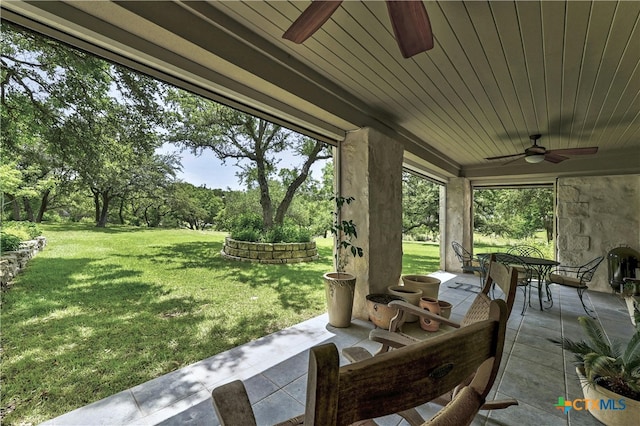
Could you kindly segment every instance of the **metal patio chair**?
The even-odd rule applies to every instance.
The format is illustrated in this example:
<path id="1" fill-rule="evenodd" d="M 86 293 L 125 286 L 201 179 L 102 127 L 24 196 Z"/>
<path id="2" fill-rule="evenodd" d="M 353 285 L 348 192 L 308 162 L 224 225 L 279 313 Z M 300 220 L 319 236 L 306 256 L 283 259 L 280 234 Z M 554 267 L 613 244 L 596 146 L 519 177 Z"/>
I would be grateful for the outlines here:
<path id="1" fill-rule="evenodd" d="M 591 317 L 595 319 L 594 312 L 585 305 L 583 298 L 583 294 L 588 288 L 587 284 L 591 281 L 595 272 L 603 260 L 604 256 L 599 256 L 581 266 L 573 266 L 561 265 L 549 274 L 547 284 L 554 283 L 575 288 L 576 288 L 579 298 L 584 310 Z"/>
<path id="2" fill-rule="evenodd" d="M 453 241 L 452 243 L 452 247 L 457 258 L 460 262 L 463 273 L 471 273 L 475 274 L 477 272 L 480 276 L 480 289 L 482 286 L 483 280 L 485 267 L 479 263 L 473 256 L 470 252 L 463 247 L 460 243 Z M 456 282 L 457 287 L 450 287 L 453 288 L 458 288 L 461 286 L 470 286 L 466 283 Z M 473 291 L 469 288 L 465 288 L 464 290 Z"/>

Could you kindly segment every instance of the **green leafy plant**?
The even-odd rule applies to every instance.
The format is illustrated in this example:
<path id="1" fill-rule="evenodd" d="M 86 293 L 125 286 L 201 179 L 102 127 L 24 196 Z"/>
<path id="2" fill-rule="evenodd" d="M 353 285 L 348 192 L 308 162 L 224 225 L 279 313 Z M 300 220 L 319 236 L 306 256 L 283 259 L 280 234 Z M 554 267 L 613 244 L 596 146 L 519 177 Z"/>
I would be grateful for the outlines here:
<path id="1" fill-rule="evenodd" d="M 21 242 L 21 238 L 17 236 L 4 232 L 0 232 L 0 248 L 2 252 L 18 250 Z"/>
<path id="2" fill-rule="evenodd" d="M 589 340 L 575 341 L 565 338 L 560 340 L 554 339 L 548 339 L 554 343 L 560 345 L 564 349 L 572 352 L 575 356 L 576 365 L 582 368 L 586 377 L 590 384 L 596 384 L 622 396 L 640 401 L 640 313 L 636 307 L 634 314 L 635 318 L 636 330 L 626 345 L 615 341 L 609 344 L 600 326 L 591 317 L 579 317 L 578 319 Z"/>
<path id="3" fill-rule="evenodd" d="M 331 233 L 335 236 L 335 246 L 334 255 L 337 272 L 342 273 L 348 261 L 348 252 L 354 257 L 358 256 L 362 258 L 364 253 L 362 248 L 353 244 L 353 239 L 357 238 L 357 231 L 356 226 L 351 219 L 347 220 L 342 217 L 341 212 L 343 206 L 356 200 L 354 197 L 344 197 L 336 195 L 330 198 L 336 202 L 336 208 L 333 213 L 334 217 L 333 223 L 330 229 Z"/>

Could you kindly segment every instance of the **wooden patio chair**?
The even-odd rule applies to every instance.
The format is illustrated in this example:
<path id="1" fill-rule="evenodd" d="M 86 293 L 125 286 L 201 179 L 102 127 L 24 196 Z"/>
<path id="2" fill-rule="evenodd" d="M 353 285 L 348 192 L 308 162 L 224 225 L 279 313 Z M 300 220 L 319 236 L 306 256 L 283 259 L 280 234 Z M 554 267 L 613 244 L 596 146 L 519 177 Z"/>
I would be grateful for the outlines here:
<path id="1" fill-rule="evenodd" d="M 583 300 L 583 294 L 588 288 L 588 284 L 592 279 L 595 272 L 603 260 L 604 256 L 599 256 L 581 266 L 573 266 L 561 265 L 549 274 L 547 284 L 554 283 L 575 288 L 576 288 L 580 301 L 587 315 L 595 319 L 594 312 L 590 309 L 588 309 Z"/>
<path id="2" fill-rule="evenodd" d="M 393 349 L 399 349 L 441 335 L 449 333 L 456 329 L 463 328 L 475 323 L 489 318 L 491 301 L 490 293 L 494 285 L 498 286 L 504 295 L 508 315 L 510 315 L 514 303 L 518 277 L 518 273 L 515 269 L 497 262 L 493 253 L 489 258 L 485 281 L 482 291 L 477 295 L 460 323 L 436 315 L 426 310 L 401 301 L 391 301 L 388 306 L 398 308 L 398 314 L 392 319 L 389 329 L 375 329 L 370 332 L 369 339 L 382 344 L 375 356 L 379 356 Z M 441 325 L 438 332 L 428 332 L 421 329 L 418 323 L 405 323 L 404 320 L 409 313 L 432 320 L 440 321 Z M 353 362 L 361 361 L 372 356 L 367 350 L 361 347 L 354 346 L 343 350 L 343 356 Z M 484 404 L 481 409 L 486 410 L 501 409 L 518 404 L 517 400 L 512 399 L 490 401 Z M 421 424 L 422 418 L 414 409 L 401 414 L 412 425 Z M 450 401 L 452 395 L 448 394 L 431 401 L 445 406 Z"/>
<path id="3" fill-rule="evenodd" d="M 463 247 L 460 243 L 453 241 L 452 243 L 452 247 L 457 259 L 461 262 L 461 268 L 464 273 L 478 273 L 480 277 L 480 287 L 482 287 L 484 272 L 484 268 L 473 256 L 470 252 Z M 451 288 L 460 288 L 461 286 L 465 286 L 464 290 L 469 291 L 476 291 L 468 284 L 455 281 L 456 287 L 451 286 Z"/>
<path id="4" fill-rule="evenodd" d="M 298 424 L 324 426 L 360 424 L 376 425 L 373 419 L 422 405 L 451 390 L 454 394 L 453 399 L 425 424 L 433 426 L 454 425 L 469 425 L 482 405 L 496 378 L 502 355 L 508 314 L 505 302 L 501 300 L 491 301 L 489 318 L 442 336 L 362 361 L 340 367 L 338 351 L 333 343 L 313 347 L 310 352 L 305 410 L 305 414 L 280 424 L 289 426 Z M 212 393 L 214 407 L 221 425 L 234 425 L 252 426 L 257 424 L 245 387 L 241 381 L 235 381 L 215 389 Z"/>
<path id="5" fill-rule="evenodd" d="M 504 253 L 497 253 L 494 255 L 497 262 L 515 269 L 517 273 L 517 277 L 516 284 L 518 288 L 522 288 L 524 299 L 521 315 L 525 313 L 527 306 L 531 306 L 531 282 L 535 272 L 532 268 L 525 264 L 520 257 L 512 254 Z M 527 288 L 528 290 L 528 299 L 527 296 Z"/>

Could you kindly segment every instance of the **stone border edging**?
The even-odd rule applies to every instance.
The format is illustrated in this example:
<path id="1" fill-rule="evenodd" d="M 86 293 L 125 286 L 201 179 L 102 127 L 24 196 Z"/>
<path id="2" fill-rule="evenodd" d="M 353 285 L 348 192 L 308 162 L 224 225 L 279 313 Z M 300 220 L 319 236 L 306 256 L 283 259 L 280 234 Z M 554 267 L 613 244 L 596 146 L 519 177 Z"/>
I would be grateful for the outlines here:
<path id="1" fill-rule="evenodd" d="M 40 236 L 34 239 L 21 242 L 18 250 L 2 252 L 0 256 L 0 288 L 6 288 L 16 275 L 26 266 L 27 262 L 46 246 L 46 237 Z"/>
<path id="2" fill-rule="evenodd" d="M 222 251 L 220 253 L 223 258 L 238 261 L 244 261 L 269 264 L 277 264 L 296 263 L 313 261 L 318 259 L 317 248 L 315 242 L 300 243 L 260 243 L 241 241 L 226 237 Z"/>

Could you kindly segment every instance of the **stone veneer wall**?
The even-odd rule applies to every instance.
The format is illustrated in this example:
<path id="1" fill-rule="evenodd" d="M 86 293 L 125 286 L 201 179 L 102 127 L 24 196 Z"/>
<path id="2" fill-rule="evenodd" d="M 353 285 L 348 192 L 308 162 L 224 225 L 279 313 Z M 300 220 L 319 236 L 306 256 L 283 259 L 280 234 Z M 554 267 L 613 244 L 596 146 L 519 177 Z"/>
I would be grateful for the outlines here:
<path id="1" fill-rule="evenodd" d="M 221 254 L 224 258 L 240 261 L 248 261 L 252 262 L 273 264 L 282 263 L 295 263 L 312 261 L 318 259 L 316 244 L 315 242 L 301 243 L 259 243 L 239 241 L 227 237 Z"/>
<path id="2" fill-rule="evenodd" d="M 605 256 L 604 260 L 598 269 L 589 287 L 593 290 L 605 292 L 613 291 L 608 283 L 607 254 L 612 248 L 626 245 L 640 251 L 640 175 L 623 175 L 616 176 L 582 177 L 560 178 L 557 183 L 557 261 L 567 265 L 580 265 L 598 256 Z"/>

